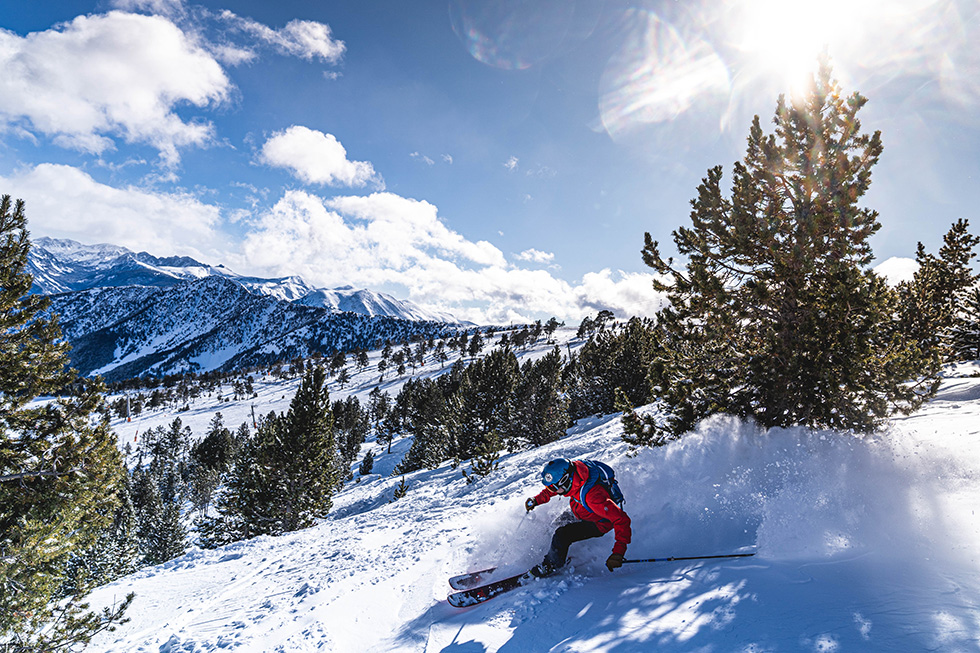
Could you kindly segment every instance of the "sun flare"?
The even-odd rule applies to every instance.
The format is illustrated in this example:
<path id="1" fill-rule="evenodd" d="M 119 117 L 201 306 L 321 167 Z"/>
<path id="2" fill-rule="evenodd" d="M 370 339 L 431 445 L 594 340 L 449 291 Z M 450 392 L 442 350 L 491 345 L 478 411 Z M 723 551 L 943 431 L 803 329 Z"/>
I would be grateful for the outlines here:
<path id="1" fill-rule="evenodd" d="M 868 5 L 877 3 L 848 0 L 744 0 L 740 5 L 738 25 L 733 34 L 734 45 L 757 68 L 775 76 L 789 90 L 797 90 L 812 71 L 821 52 L 833 50 L 843 40 L 854 44 L 853 39 L 859 38 L 854 12 L 860 6 L 860 14 L 870 11 Z"/>
<path id="2" fill-rule="evenodd" d="M 953 46 L 943 25 L 950 16 L 948 3 L 943 0 L 734 0 L 730 6 L 728 43 L 745 58 L 743 62 L 755 72 L 772 76 L 790 91 L 799 89 L 814 69 L 820 53 L 828 52 L 836 63 L 870 70 L 881 67 L 915 68 L 922 65 L 922 56 L 935 50 Z"/>

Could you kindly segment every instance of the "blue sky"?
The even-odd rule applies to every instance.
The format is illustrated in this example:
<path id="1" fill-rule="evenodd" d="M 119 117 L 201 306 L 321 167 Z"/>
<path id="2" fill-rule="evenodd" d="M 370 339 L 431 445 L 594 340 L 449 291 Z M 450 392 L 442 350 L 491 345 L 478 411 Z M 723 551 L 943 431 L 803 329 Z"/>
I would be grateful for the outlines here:
<path id="1" fill-rule="evenodd" d="M 32 234 L 115 244 L 160 255 L 183 254 L 261 277 L 297 274 L 317 285 L 368 287 L 486 323 L 556 315 L 571 322 L 604 307 L 623 315 L 652 313 L 657 304 L 639 254 L 644 230 L 668 244 L 671 230 L 688 223 L 689 202 L 708 167 L 740 160 L 753 113 L 768 126 L 778 94 L 797 86 L 826 47 L 847 93 L 857 89 L 871 100 L 861 115 L 865 130 L 882 130 L 885 150 L 865 204 L 879 210 L 883 227 L 873 242 L 879 260 L 913 256 L 917 240 L 934 252 L 952 221 L 968 217 L 977 233 L 980 184 L 980 1 L 878 0 L 675 2 L 622 2 L 591 0 L 419 0 L 302 2 L 127 0 L 35 2 L 0 0 L 0 191 L 26 199 Z"/>

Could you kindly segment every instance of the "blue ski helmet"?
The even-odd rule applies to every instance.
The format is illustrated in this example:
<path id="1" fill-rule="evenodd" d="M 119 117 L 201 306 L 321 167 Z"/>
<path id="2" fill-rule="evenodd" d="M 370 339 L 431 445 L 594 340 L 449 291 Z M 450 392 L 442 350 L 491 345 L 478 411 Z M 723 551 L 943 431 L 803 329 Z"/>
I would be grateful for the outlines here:
<path id="1" fill-rule="evenodd" d="M 560 494 L 565 494 L 570 490 L 572 480 L 573 466 L 571 462 L 564 458 L 558 458 L 547 463 L 542 472 L 542 483 Z"/>

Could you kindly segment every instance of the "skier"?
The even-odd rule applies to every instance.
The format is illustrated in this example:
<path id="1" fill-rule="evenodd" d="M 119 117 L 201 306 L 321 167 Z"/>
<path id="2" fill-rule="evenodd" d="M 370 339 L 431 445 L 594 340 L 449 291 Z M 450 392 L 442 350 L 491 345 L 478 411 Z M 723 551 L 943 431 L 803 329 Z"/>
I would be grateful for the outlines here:
<path id="1" fill-rule="evenodd" d="M 542 562 L 531 570 L 532 575 L 542 577 L 551 574 L 565 564 L 569 547 L 572 543 L 604 535 L 611 530 L 615 530 L 615 543 L 611 554 L 606 561 L 607 568 L 611 571 L 622 566 L 627 546 L 631 540 L 631 521 L 628 515 L 618 504 L 622 503 L 622 495 L 609 467 L 603 464 L 590 461 L 570 461 L 564 458 L 559 458 L 546 464 L 542 472 L 542 482 L 546 487 L 537 495 L 526 500 L 525 507 L 528 512 L 559 494 L 569 497 L 571 510 L 574 520 L 559 526 L 554 533 L 550 549 Z M 573 518 L 566 513 L 561 521 L 566 521 Z"/>

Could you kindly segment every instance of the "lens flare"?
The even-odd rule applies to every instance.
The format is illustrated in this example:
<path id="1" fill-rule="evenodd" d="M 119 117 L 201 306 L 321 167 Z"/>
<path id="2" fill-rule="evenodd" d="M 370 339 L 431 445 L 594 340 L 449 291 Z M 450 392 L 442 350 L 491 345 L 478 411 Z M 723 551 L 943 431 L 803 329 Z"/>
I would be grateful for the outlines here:
<path id="1" fill-rule="evenodd" d="M 728 70 L 718 55 L 708 43 L 697 35 L 685 35 L 655 14 L 644 10 L 632 10 L 623 16 L 623 37 L 617 54 L 611 58 L 600 81 L 599 106 L 601 121 L 606 131 L 614 137 L 627 132 L 635 126 L 669 121 L 690 110 L 695 103 L 704 101 L 706 97 L 726 98 L 730 88 Z"/>
<path id="2" fill-rule="evenodd" d="M 600 82 L 599 107 L 601 128 L 620 140 L 637 127 L 666 123 L 683 116 L 706 123 L 706 115 L 716 115 L 719 130 L 745 121 L 744 112 L 758 113 L 758 98 L 803 89 L 823 52 L 827 53 L 843 86 L 883 95 L 907 94 L 920 104 L 936 103 L 955 110 L 962 121 L 977 121 L 980 96 L 980 0 L 729 0 L 710 2 L 703 0 L 679 5 L 664 5 L 659 15 L 647 10 L 627 9 L 609 30 L 617 41 L 616 54 L 610 58 Z"/>
<path id="3" fill-rule="evenodd" d="M 602 4 L 600 0 L 450 0 L 449 15 L 454 32 L 474 58 L 488 65 L 505 70 L 520 70 L 529 68 L 546 60 L 565 50 L 589 35 L 594 27 Z"/>

